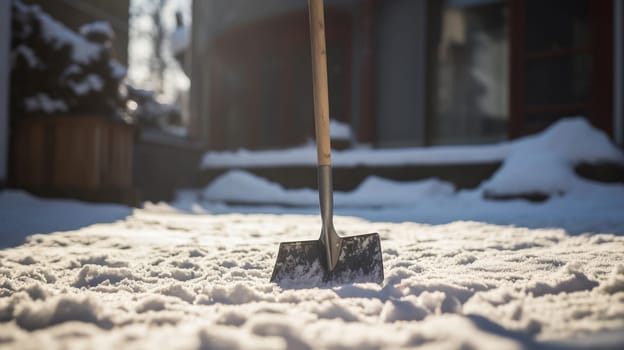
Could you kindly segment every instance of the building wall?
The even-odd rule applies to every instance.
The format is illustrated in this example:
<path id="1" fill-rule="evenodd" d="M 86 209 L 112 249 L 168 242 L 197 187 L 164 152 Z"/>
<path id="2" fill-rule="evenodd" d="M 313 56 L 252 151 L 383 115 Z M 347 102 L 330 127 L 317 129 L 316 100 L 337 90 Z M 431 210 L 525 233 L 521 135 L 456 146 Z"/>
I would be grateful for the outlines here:
<path id="1" fill-rule="evenodd" d="M 7 180 L 9 125 L 8 102 L 9 68 L 10 31 L 11 16 L 10 5 L 10 1 L 0 1 L 0 188 Z"/>
<path id="2" fill-rule="evenodd" d="M 426 48 L 425 23 L 425 1 L 401 0 L 386 0 L 380 2 L 380 9 L 376 31 L 376 74 L 377 87 L 376 91 L 377 105 L 376 111 L 377 121 L 377 143 L 382 146 L 411 146 L 424 144 L 425 82 L 426 82 L 424 64 Z"/>
<path id="3" fill-rule="evenodd" d="M 307 10 L 307 2 L 303 0 L 298 1 L 286 0 L 267 0 L 259 1 L 237 0 L 206 0 L 206 1 L 193 1 L 193 16 L 191 66 L 191 125 L 190 129 L 192 137 L 205 140 L 209 137 L 212 117 L 210 113 L 211 107 L 210 94 L 210 65 L 214 63 L 210 61 L 210 49 L 215 39 L 230 30 L 255 22 L 287 14 Z M 356 6 L 357 0 L 325 0 L 325 6 L 330 7 L 351 10 Z M 352 77 L 352 82 L 356 78 Z"/>

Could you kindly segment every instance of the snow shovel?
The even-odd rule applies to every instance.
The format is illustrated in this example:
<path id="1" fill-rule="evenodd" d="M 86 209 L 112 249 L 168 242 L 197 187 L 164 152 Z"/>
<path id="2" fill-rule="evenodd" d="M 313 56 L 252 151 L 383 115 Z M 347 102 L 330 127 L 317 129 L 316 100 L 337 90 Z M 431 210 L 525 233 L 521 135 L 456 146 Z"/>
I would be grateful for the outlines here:
<path id="1" fill-rule="evenodd" d="M 317 166 L 320 208 L 322 223 L 321 234 L 318 240 L 291 242 L 281 242 L 271 280 L 278 283 L 314 284 L 328 282 L 340 284 L 358 282 L 369 282 L 382 283 L 384 277 L 382 256 L 379 233 L 374 233 L 352 236 L 341 236 L 335 230 L 333 224 L 333 192 L 331 162 L 331 152 L 329 128 L 329 106 L 323 0 L 308 0 L 312 58 L 315 125 L 317 148 Z"/>

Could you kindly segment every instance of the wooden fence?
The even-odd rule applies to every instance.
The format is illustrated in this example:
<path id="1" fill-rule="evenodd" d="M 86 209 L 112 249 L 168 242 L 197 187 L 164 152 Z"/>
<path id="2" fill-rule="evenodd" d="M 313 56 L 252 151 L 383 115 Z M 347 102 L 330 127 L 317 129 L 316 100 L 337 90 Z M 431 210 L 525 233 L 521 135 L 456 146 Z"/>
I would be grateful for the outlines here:
<path id="1" fill-rule="evenodd" d="M 47 116 L 34 118 L 21 118 L 15 121 L 11 135 L 11 182 L 14 187 L 23 188 L 41 195 L 60 196 L 99 201 L 134 202 L 137 198 L 132 182 L 133 166 L 134 127 L 125 123 L 98 116 Z"/>

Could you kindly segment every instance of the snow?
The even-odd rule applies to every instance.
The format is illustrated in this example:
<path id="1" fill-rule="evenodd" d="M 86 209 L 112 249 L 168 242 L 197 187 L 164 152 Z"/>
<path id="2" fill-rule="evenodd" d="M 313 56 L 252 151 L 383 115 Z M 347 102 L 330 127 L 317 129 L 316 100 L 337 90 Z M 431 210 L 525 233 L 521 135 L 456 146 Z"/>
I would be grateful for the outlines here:
<path id="1" fill-rule="evenodd" d="M 352 167 L 364 165 L 380 166 L 483 163 L 500 162 L 509 156 L 520 155 L 520 162 L 530 162 L 530 157 L 544 153 L 544 157 L 554 153 L 559 158 L 569 164 L 604 162 L 613 162 L 617 164 L 624 164 L 624 157 L 619 149 L 611 143 L 604 133 L 595 129 L 582 117 L 571 117 L 559 121 L 540 134 L 512 141 L 489 145 L 438 146 L 423 148 L 374 149 L 363 147 L 344 150 L 332 150 L 332 162 L 334 167 Z M 235 151 L 208 151 L 203 157 L 200 168 L 205 169 L 231 167 L 265 167 L 316 166 L 316 146 L 311 143 L 303 146 L 284 150 L 267 150 L 253 151 L 242 149 Z M 518 164 L 519 169 L 523 164 Z"/>
<path id="2" fill-rule="evenodd" d="M 46 40 L 50 42 L 58 48 L 65 46 L 70 46 L 73 60 L 80 63 L 86 63 L 100 56 L 103 47 L 99 45 L 90 42 L 83 37 L 70 30 L 61 23 L 57 21 L 36 6 L 22 6 L 21 10 L 26 12 L 30 11 L 36 14 L 40 22 L 43 35 Z"/>
<path id="3" fill-rule="evenodd" d="M 307 205 L 318 201 L 318 195 L 316 191 L 310 189 L 290 190 L 286 190 L 278 184 L 256 176 L 247 172 L 234 170 L 221 176 L 216 179 L 202 191 L 202 197 L 208 200 L 236 202 L 251 203 L 260 203 L 269 204 L 274 203 L 290 205 Z"/>
<path id="4" fill-rule="evenodd" d="M 115 60 L 112 60 L 110 64 L 111 72 L 112 72 L 111 76 L 116 79 L 120 79 L 126 76 L 127 71 L 126 67 L 122 65 L 122 64 Z"/>
<path id="5" fill-rule="evenodd" d="M 102 78 L 98 75 L 92 73 L 85 76 L 82 81 L 78 82 L 68 81 L 69 86 L 70 86 L 76 95 L 82 96 L 94 91 L 101 91 L 104 85 Z"/>
<path id="6" fill-rule="evenodd" d="M 589 163 L 609 162 L 624 165 L 624 155 L 608 138 L 604 133 L 592 128 L 590 124 L 583 118 L 571 118 L 560 121 L 538 135 L 527 137 L 515 142 L 501 169 L 489 180 L 484 185 L 484 189 L 489 193 L 511 195 L 518 194 L 537 193 L 551 195 L 560 195 L 579 188 L 585 188 L 587 182 L 580 179 L 574 174 L 573 166 L 582 162 Z"/>
<path id="7" fill-rule="evenodd" d="M 317 237 L 320 226 L 319 215 L 215 214 L 186 214 L 162 203 L 138 209 L 121 221 L 84 227 L 72 231 L 32 235 L 25 244 L 0 251 L 0 348 L 165 348 L 186 349 L 209 348 L 250 349 L 368 348 L 481 349 L 619 348 L 624 341 L 624 266 L 619 262 L 624 251 L 624 238 L 609 233 L 572 235 L 555 228 L 532 229 L 467 221 L 440 224 L 371 222 L 359 218 L 337 216 L 336 227 L 347 235 L 375 231 L 381 234 L 386 277 L 383 284 L 321 285 L 316 287 L 292 289 L 269 282 L 279 242 Z M 60 203 L 23 196 L 23 203 L 30 201 L 53 211 Z M 26 205 L 17 216 L 30 216 L 40 210 Z M 88 212 L 92 206 L 75 203 L 74 213 Z M 0 201 L 6 208 L 11 199 L 4 194 Z M 2 238 L 13 230 L 2 227 Z M 3 222 L 12 222 L 15 215 L 7 215 Z M 66 208 L 64 218 L 76 216 Z"/>
<path id="8" fill-rule="evenodd" d="M 244 171 L 232 170 L 218 177 L 202 191 L 201 198 L 207 201 L 219 201 L 235 203 L 260 204 L 276 204 L 296 206 L 318 206 L 318 191 L 310 189 L 285 189 L 278 184 Z M 334 199 L 337 206 L 358 207 L 374 207 L 407 205 L 440 196 L 451 196 L 455 191 L 453 185 L 436 179 L 413 182 L 398 182 L 372 176 L 368 178 L 355 190 L 351 192 L 335 192 Z"/>
<path id="9" fill-rule="evenodd" d="M 535 228 L 546 227 L 556 227 L 564 229 L 572 234 L 588 232 L 608 232 L 624 235 L 624 221 L 621 208 L 624 208 L 624 184 L 601 184 L 574 178 L 575 187 L 565 194 L 557 195 L 542 203 L 532 203 L 525 200 L 497 201 L 484 198 L 484 187 L 454 192 L 452 184 L 434 179 L 411 182 L 397 182 L 371 177 L 352 192 L 336 192 L 334 196 L 335 212 L 341 215 L 356 216 L 376 221 L 412 221 L 431 224 L 442 224 L 460 220 L 477 221 L 503 225 L 512 225 Z M 171 205 L 183 211 L 199 213 L 227 213 L 233 211 L 249 213 L 266 213 L 313 214 L 318 211 L 318 197 L 315 191 L 307 189 L 287 189 L 246 172 L 234 171 L 222 175 L 201 191 L 193 190 L 181 190 Z M 251 207 L 244 205 L 257 204 Z"/>
<path id="10" fill-rule="evenodd" d="M 452 184 L 437 179 L 409 182 L 397 182 L 375 177 L 367 178 L 356 190 L 347 193 L 335 192 L 334 201 L 337 213 L 362 217 L 371 220 L 394 221 L 413 221 L 432 224 L 443 224 L 459 220 L 478 221 L 504 225 L 514 225 L 534 228 L 545 227 L 560 227 L 573 234 L 588 232 L 608 232 L 624 234 L 623 216 L 621 210 L 624 206 L 624 184 L 602 184 L 580 178 L 574 172 L 574 165 L 581 163 L 609 162 L 624 165 L 624 155 L 604 134 L 592 128 L 583 118 L 570 118 L 556 123 L 541 134 L 509 142 L 507 154 L 500 169 L 476 189 L 456 191 Z M 278 184 L 240 170 L 234 170 L 221 175 L 201 191 L 188 190 L 179 192 L 178 197 L 173 203 L 176 208 L 191 212 L 227 212 L 233 210 L 254 213 L 315 213 L 319 202 L 316 192 L 309 189 L 285 189 Z M 537 204 L 521 200 L 499 201 L 486 199 L 493 196 L 516 196 L 541 194 L 549 198 L 546 202 Z M 263 205 L 250 209 L 239 205 L 252 203 Z M 300 206 L 281 208 L 274 205 Z"/>
<path id="11" fill-rule="evenodd" d="M 230 171 L 202 190 L 181 191 L 174 203 L 145 203 L 141 209 L 36 198 L 17 191 L 0 191 L 0 239 L 6 248 L 0 251 L 0 349 L 18 348 L 327 349 L 561 349 L 620 349 L 624 343 L 624 184 L 599 184 L 578 178 L 570 172 L 575 163 L 610 160 L 619 164 L 622 155 L 583 130 L 587 125 L 573 119 L 534 137 L 508 144 L 503 166 L 491 181 L 474 190 L 456 191 L 451 185 L 435 179 L 405 184 L 371 177 L 353 192 L 336 193 L 335 229 L 345 235 L 379 232 L 386 274 L 383 283 L 321 284 L 312 286 L 269 283 L 279 242 L 317 239 L 321 226 L 316 193 L 307 189 L 289 190 L 242 171 Z M 539 204 L 521 200 L 495 201 L 484 198 L 485 189 L 499 176 L 508 176 L 531 190 L 538 179 L 517 170 L 517 159 L 531 159 L 537 142 L 554 162 L 542 162 L 538 171 L 560 175 L 566 191 Z M 572 141 L 582 143 L 575 151 L 557 131 L 562 127 L 581 132 Z M 224 200 L 264 203 L 260 206 L 224 204 Z M 552 193 L 558 184 L 555 180 L 542 186 Z M 36 232 L 23 244 L 13 238 Z"/>
<path id="12" fill-rule="evenodd" d="M 24 58 L 28 64 L 29 68 L 35 68 L 41 65 L 41 62 L 34 51 L 30 47 L 20 44 L 13 50 L 12 55 L 12 62 L 15 62 L 16 57 L 20 56 Z"/>
<path id="13" fill-rule="evenodd" d="M 24 99 L 25 109 L 30 112 L 41 111 L 48 113 L 63 112 L 68 111 L 68 108 L 64 101 L 60 99 L 51 98 L 48 94 L 44 93 L 38 93 L 38 94 Z"/>
<path id="14" fill-rule="evenodd" d="M 350 125 L 346 123 L 343 123 L 334 119 L 330 119 L 330 135 L 331 139 L 340 140 L 352 140 L 352 131 Z"/>
<path id="15" fill-rule="evenodd" d="M 64 78 L 70 76 L 83 74 L 83 70 L 82 67 L 76 64 L 70 64 L 70 65 L 66 67 L 62 74 L 62 75 Z"/>
<path id="16" fill-rule="evenodd" d="M 80 27 L 79 32 L 82 35 L 86 37 L 90 34 L 95 33 L 101 34 L 108 38 L 112 38 L 115 36 L 113 30 L 111 26 L 108 22 L 104 21 L 97 21 L 85 24 Z"/>
<path id="17" fill-rule="evenodd" d="M 171 44 L 171 49 L 174 55 L 175 55 L 185 50 L 189 47 L 189 29 L 185 26 L 179 26 L 172 32 L 170 40 Z"/>

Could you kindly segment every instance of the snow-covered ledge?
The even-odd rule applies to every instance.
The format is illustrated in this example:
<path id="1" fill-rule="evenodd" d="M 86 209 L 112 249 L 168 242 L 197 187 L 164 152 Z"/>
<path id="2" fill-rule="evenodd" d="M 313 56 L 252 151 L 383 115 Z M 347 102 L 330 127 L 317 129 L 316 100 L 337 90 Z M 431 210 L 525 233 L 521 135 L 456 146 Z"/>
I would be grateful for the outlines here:
<path id="1" fill-rule="evenodd" d="M 0 186 L 7 180 L 8 172 L 8 145 L 9 115 L 8 111 L 9 79 L 9 54 L 11 33 L 10 32 L 11 14 L 10 1 L 0 1 Z"/>

